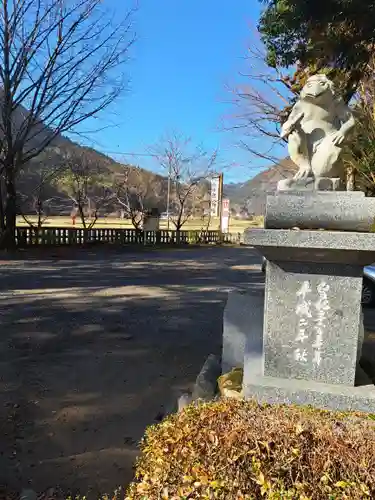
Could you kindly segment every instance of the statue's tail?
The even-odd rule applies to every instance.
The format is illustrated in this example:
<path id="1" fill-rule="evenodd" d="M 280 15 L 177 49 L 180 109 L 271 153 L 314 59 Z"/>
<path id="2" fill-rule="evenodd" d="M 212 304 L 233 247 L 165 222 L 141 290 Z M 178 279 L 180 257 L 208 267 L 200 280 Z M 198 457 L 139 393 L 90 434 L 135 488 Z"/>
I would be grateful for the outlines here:
<path id="1" fill-rule="evenodd" d="M 342 148 L 334 145 L 330 137 L 327 136 L 318 144 L 313 152 L 311 163 L 312 169 L 314 173 L 319 173 L 319 177 L 331 177 L 335 176 L 332 171 L 338 162 Z"/>

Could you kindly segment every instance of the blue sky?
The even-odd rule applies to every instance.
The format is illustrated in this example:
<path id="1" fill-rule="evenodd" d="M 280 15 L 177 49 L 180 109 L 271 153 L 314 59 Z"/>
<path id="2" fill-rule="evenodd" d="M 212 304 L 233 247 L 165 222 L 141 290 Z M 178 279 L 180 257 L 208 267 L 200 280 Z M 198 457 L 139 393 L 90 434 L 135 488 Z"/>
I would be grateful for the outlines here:
<path id="1" fill-rule="evenodd" d="M 255 26 L 260 12 L 259 0 L 205 0 L 139 0 L 139 9 L 134 18 L 138 40 L 132 50 L 132 59 L 129 63 L 128 68 L 131 84 L 130 92 L 116 105 L 116 113 L 103 117 L 103 123 L 110 120 L 115 126 L 91 136 L 91 146 L 122 160 L 155 170 L 156 166 L 152 158 L 140 156 L 121 155 L 125 152 L 143 153 L 167 131 L 175 129 L 191 137 L 198 143 L 203 142 L 207 149 L 219 147 L 223 163 L 238 164 L 225 173 L 225 182 L 245 180 L 257 173 L 256 164 L 245 152 L 237 147 L 232 133 L 220 131 L 222 117 L 229 111 L 227 102 L 230 98 L 225 88 L 225 83 L 235 78 L 244 63 L 243 59 L 250 36 L 250 25 Z M 104 5 L 120 14 L 130 5 L 122 0 L 106 0 Z"/>

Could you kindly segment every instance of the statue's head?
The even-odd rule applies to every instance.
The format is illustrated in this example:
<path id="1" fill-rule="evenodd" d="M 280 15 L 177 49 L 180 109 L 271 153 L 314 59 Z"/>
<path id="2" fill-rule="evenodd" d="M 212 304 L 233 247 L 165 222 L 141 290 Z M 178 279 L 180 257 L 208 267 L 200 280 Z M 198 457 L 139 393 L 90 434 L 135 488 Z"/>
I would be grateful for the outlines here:
<path id="1" fill-rule="evenodd" d="M 327 93 L 334 97 L 335 94 L 333 81 L 329 80 L 325 74 L 317 74 L 309 77 L 301 92 L 300 97 L 303 99 L 309 98 L 312 99 L 316 99 L 326 94 Z"/>

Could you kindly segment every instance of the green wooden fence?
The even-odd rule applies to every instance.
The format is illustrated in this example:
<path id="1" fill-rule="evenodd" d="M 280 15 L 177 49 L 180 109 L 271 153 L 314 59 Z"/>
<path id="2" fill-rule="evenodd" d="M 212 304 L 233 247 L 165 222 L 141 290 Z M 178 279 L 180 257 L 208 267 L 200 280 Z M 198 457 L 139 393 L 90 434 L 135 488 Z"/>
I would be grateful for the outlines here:
<path id="1" fill-rule="evenodd" d="M 232 243 L 240 243 L 241 236 L 238 234 L 233 235 L 229 234 L 222 234 L 218 231 L 185 230 L 179 231 L 168 230 L 150 231 L 142 231 L 126 228 L 122 229 L 100 228 L 85 229 L 81 228 L 73 228 L 49 227 L 37 229 L 29 227 L 20 227 L 16 229 L 16 237 L 18 247 L 23 248 L 34 246 L 61 246 L 65 245 L 78 246 L 103 243 L 107 244 L 130 245 L 170 245 L 205 244 Z"/>

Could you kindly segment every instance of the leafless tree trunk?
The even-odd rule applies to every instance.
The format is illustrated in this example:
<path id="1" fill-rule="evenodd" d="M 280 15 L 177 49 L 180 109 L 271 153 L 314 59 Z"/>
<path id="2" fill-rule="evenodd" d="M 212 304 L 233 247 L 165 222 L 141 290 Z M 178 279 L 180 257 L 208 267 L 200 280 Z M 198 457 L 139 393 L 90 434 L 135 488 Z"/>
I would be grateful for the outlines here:
<path id="1" fill-rule="evenodd" d="M 1 246 L 1 240 L 5 230 L 5 222 L 4 205 L 5 195 L 4 172 L 0 170 L 0 248 Z"/>
<path id="2" fill-rule="evenodd" d="M 45 199 L 41 191 L 39 191 L 33 196 L 32 203 L 33 211 L 36 217 L 36 221 L 26 214 L 21 209 L 21 214 L 25 222 L 32 228 L 39 231 L 44 223 L 48 219 L 49 213 L 49 206 L 53 199 Z"/>
<path id="3" fill-rule="evenodd" d="M 121 67 L 128 57 L 128 51 L 133 39 L 131 32 L 131 10 L 126 15 L 124 21 L 115 25 L 104 12 L 101 0 L 80 0 L 76 1 L 54 0 L 2 0 L 0 8 L 0 83 L 1 89 L 0 134 L 1 143 L 0 156 L 0 172 L 5 190 L 3 244 L 9 247 L 15 246 L 16 209 L 17 205 L 16 184 L 21 167 L 36 156 L 64 133 L 74 131 L 79 124 L 108 107 L 128 85 Z"/>
<path id="4" fill-rule="evenodd" d="M 205 242 L 206 236 L 206 232 L 207 234 L 210 229 L 211 222 L 212 220 L 212 216 L 210 208 L 211 202 L 210 204 L 210 199 L 209 199 L 203 203 L 203 213 L 201 217 L 202 224 L 200 237 L 200 241 Z"/>
<path id="5" fill-rule="evenodd" d="M 155 146 L 151 149 L 159 164 L 170 177 L 171 181 L 172 202 L 174 206 L 174 212 L 171 217 L 173 224 L 178 232 L 192 215 L 192 211 L 189 205 L 192 201 L 193 196 L 200 184 L 214 174 L 218 155 L 217 151 L 209 153 L 201 147 L 193 144 L 192 140 L 178 133 L 174 133 L 162 139 L 159 144 Z"/>
<path id="6" fill-rule="evenodd" d="M 347 167 L 346 176 L 346 187 L 347 191 L 354 191 L 356 186 L 356 168 L 355 170 L 354 166 L 349 166 Z"/>
<path id="7" fill-rule="evenodd" d="M 148 192 L 148 187 L 144 178 L 142 178 L 141 171 L 139 168 L 133 167 L 126 167 L 124 173 L 124 178 L 120 181 L 115 182 L 114 190 L 116 202 L 123 208 L 126 217 L 130 219 L 135 229 L 140 230 L 143 222 L 144 216 L 147 210 L 145 204 Z"/>

